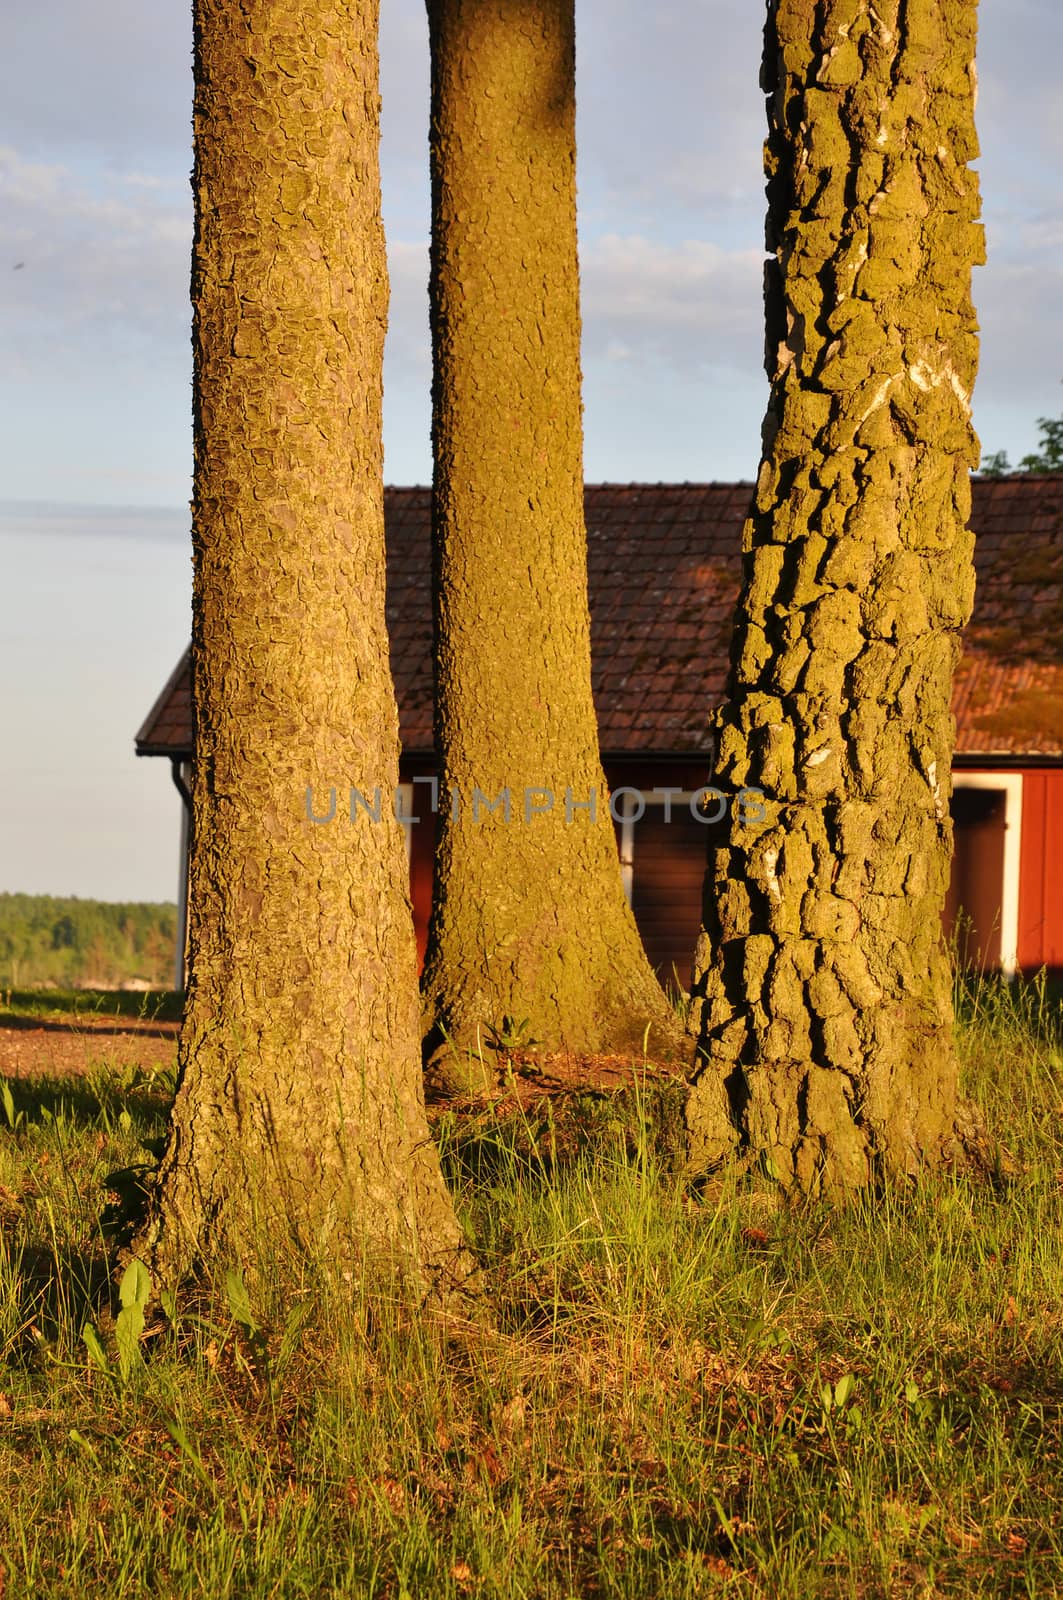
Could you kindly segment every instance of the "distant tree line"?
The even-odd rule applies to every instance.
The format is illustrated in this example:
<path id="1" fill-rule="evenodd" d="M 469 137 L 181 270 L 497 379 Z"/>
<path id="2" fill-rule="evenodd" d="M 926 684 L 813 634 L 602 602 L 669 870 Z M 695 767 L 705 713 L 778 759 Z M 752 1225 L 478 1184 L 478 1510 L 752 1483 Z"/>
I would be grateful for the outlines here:
<path id="1" fill-rule="evenodd" d="M 171 987 L 178 910 L 174 904 L 109 903 L 88 899 L 5 893 L 0 894 L 0 985 L 17 989 L 53 983 L 61 987 L 116 987 L 130 979 L 149 980 L 154 987 Z"/>

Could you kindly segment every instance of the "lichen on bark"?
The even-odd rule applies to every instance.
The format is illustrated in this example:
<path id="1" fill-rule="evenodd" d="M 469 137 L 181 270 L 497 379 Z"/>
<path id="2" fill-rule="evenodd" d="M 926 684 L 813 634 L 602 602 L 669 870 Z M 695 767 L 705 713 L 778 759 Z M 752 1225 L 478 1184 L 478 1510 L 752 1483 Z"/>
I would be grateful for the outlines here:
<path id="1" fill-rule="evenodd" d="M 762 787 L 770 798 L 765 826 L 749 827 L 735 812 L 729 838 L 709 863 L 694 988 L 700 1010 L 699 1061 L 687 1108 L 690 1169 L 705 1172 L 739 1150 L 761 1154 L 784 1184 L 845 1189 L 957 1158 L 977 1119 L 958 1099 L 950 978 L 940 922 L 950 863 L 951 679 L 973 594 L 969 472 L 980 460 L 970 417 L 978 338 L 970 294 L 971 267 L 983 259 L 973 125 L 977 0 L 771 0 L 761 83 L 768 97 L 766 365 L 771 384 L 760 471 L 743 537 L 744 572 L 726 701 L 716 716 L 717 782 Z"/>
<path id="2" fill-rule="evenodd" d="M 222 0 L 195 0 L 193 671 L 195 731 L 188 996 L 179 1052 L 179 1086 L 149 1216 L 134 1247 L 160 1282 L 174 1282 L 201 1265 L 250 1260 L 261 1246 L 307 1252 L 352 1277 L 400 1274 L 418 1294 L 447 1293 L 471 1271 L 426 1123 L 421 1074 L 415 947 L 400 826 L 315 826 L 306 816 L 306 789 L 350 784 L 391 795 L 397 781 L 398 729 L 385 634 L 381 383 L 387 288 L 378 176 L 377 0 L 321 0 L 292 9 L 276 0 L 241 8 Z"/>
<path id="3" fill-rule="evenodd" d="M 676 1047 L 680 1032 L 646 958 L 623 893 L 592 702 L 583 491 L 575 193 L 574 0 L 533 0 L 511 7 L 490 0 L 428 0 L 432 65 L 431 157 L 433 204 L 432 268 L 436 730 L 442 777 L 435 892 L 423 987 L 428 1036 L 475 1048 L 508 1015 L 549 1048 L 640 1051 L 649 1026 L 651 1053 Z M 509 792 L 510 813 L 475 803 L 477 789 L 491 804 Z"/>

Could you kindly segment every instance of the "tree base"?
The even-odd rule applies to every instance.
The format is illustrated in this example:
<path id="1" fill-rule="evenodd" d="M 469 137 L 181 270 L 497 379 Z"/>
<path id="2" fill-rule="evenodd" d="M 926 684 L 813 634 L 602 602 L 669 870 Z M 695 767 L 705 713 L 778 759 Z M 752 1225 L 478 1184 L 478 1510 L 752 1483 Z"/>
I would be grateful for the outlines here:
<path id="1" fill-rule="evenodd" d="M 928 1141 L 915 1143 L 910 1119 L 905 1124 L 906 1137 L 898 1138 L 899 1120 L 880 1128 L 853 1118 L 848 1109 L 848 1088 L 839 1075 L 813 1068 L 796 1087 L 788 1077 L 774 1085 L 774 1094 L 749 1093 L 749 1075 L 736 1066 L 726 1078 L 707 1066 L 691 1083 L 684 1112 L 687 1140 L 685 1171 L 697 1183 L 726 1169 L 761 1172 L 794 1194 L 844 1197 L 897 1180 L 913 1182 L 927 1173 L 944 1172 L 969 1175 L 995 1184 L 1015 1178 L 1022 1169 L 1012 1154 L 988 1131 L 981 1109 L 970 1100 L 956 1099 L 949 1115 L 937 1122 Z"/>

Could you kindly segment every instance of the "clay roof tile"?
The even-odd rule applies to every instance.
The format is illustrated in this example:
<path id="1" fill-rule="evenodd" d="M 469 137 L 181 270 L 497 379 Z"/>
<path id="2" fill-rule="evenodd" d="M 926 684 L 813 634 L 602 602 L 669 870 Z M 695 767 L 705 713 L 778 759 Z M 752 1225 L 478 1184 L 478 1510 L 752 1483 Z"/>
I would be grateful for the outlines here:
<path id="1" fill-rule="evenodd" d="M 594 685 L 601 749 L 614 755 L 708 748 L 708 713 L 725 690 L 732 615 L 742 573 L 741 530 L 753 493 L 751 484 L 604 485 L 586 488 Z M 977 586 L 974 612 L 956 675 L 953 706 L 957 721 L 957 755 L 1063 759 L 1063 477 L 1016 476 L 972 480 Z M 387 615 L 402 739 L 407 752 L 432 748 L 430 490 L 390 488 L 384 494 L 388 557 Z M 137 734 L 137 753 L 188 756 L 192 747 L 190 663 L 186 652 Z"/>

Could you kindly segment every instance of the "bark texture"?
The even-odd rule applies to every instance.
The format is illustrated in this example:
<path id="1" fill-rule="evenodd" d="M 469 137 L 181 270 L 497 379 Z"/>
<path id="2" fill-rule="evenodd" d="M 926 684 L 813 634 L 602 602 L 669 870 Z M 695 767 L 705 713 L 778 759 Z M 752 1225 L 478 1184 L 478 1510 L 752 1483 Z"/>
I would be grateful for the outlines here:
<path id="1" fill-rule="evenodd" d="M 428 1131 L 421 1082 L 416 962 L 403 837 L 389 806 L 397 779 L 398 733 L 384 622 L 381 395 L 387 288 L 378 170 L 377 0 L 322 0 L 292 9 L 280 0 L 239 7 L 226 0 L 195 0 L 195 236 L 193 260 L 195 465 L 193 658 L 196 751 L 188 997 L 179 1053 L 179 1088 L 150 1218 L 136 1249 L 164 1282 L 267 1238 L 313 1250 L 358 1276 L 388 1263 L 427 1290 L 461 1280 L 470 1268 Z M 383 789 L 381 825 L 339 814 L 326 826 L 309 821 L 308 785 L 316 814 L 326 814 L 329 787 L 346 793 Z"/>
<path id="2" fill-rule="evenodd" d="M 648 1023 L 652 1050 L 675 1043 L 676 1025 L 646 958 L 623 892 L 592 703 L 583 493 L 575 191 L 574 0 L 429 0 L 432 65 L 431 157 L 433 202 L 431 300 L 435 366 L 434 392 L 437 743 L 443 765 L 436 884 L 424 983 L 427 1024 L 468 1045 L 509 1014 L 545 1044 L 578 1050 L 640 1049 Z"/>
<path id="3" fill-rule="evenodd" d="M 701 1000 L 700 1067 L 688 1104 L 691 1168 L 708 1170 L 739 1145 L 768 1157 L 782 1182 L 844 1188 L 948 1159 L 969 1113 L 958 1104 L 949 971 L 940 926 L 950 855 L 951 675 L 974 594 L 969 474 L 980 458 L 969 415 L 978 353 L 970 268 L 983 259 L 973 126 L 976 0 L 772 0 L 766 27 L 763 86 L 769 97 L 766 364 L 772 385 L 759 478 L 744 535 L 745 568 L 727 701 L 717 718 L 718 782 L 762 787 L 770 798 L 764 826 L 736 825 L 709 865 L 695 989 Z"/>

